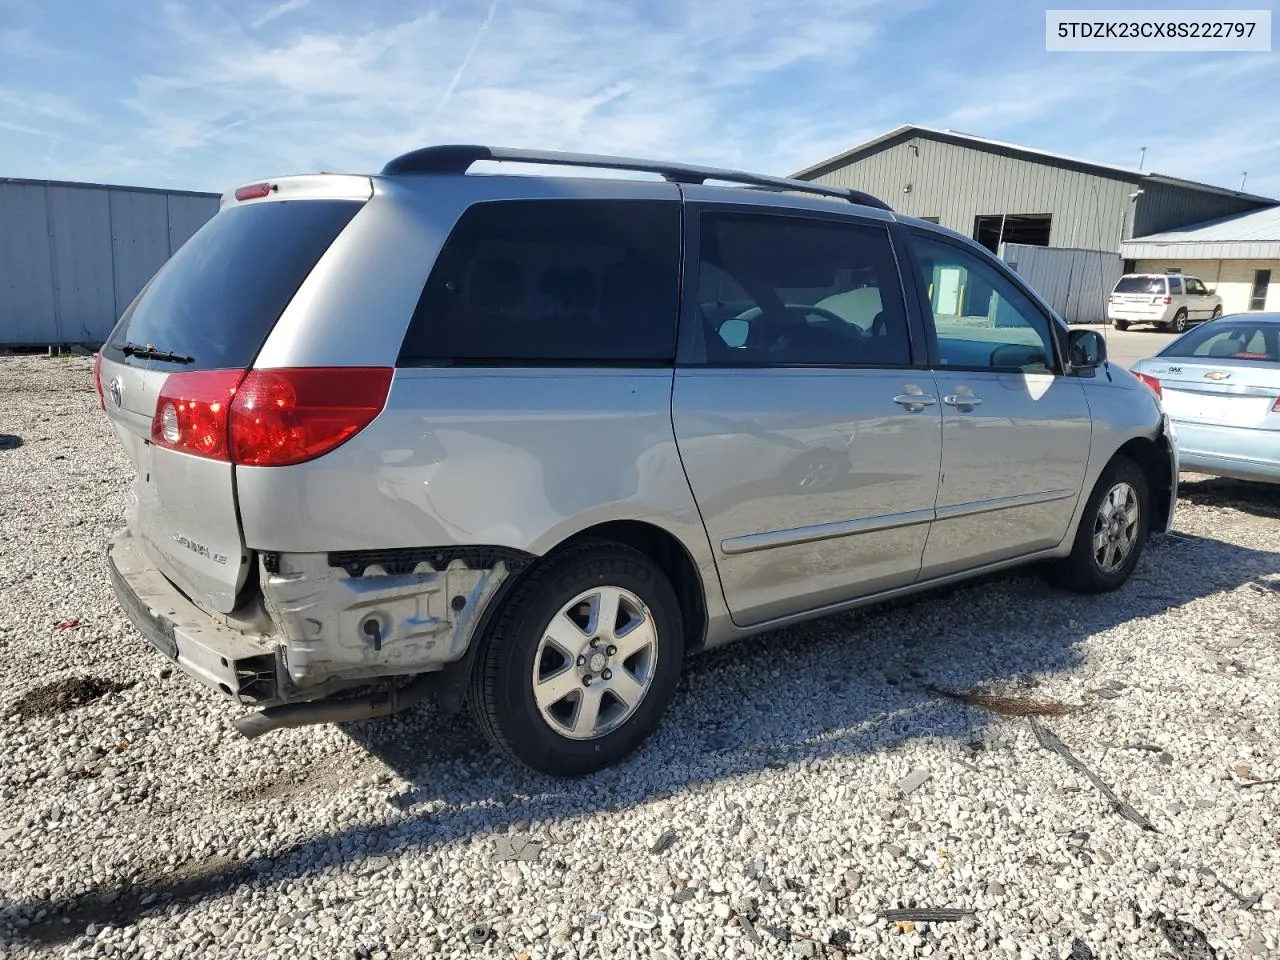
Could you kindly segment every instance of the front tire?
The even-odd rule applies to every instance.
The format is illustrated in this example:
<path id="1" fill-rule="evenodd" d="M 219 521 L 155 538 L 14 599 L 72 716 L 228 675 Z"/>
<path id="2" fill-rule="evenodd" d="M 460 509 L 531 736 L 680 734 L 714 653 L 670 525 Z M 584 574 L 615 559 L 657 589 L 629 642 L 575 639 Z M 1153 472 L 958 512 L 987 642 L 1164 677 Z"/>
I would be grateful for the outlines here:
<path id="1" fill-rule="evenodd" d="M 1086 594 L 1107 592 L 1117 589 L 1125 583 L 1140 559 L 1148 535 L 1150 522 L 1150 499 L 1146 476 L 1134 460 L 1118 455 L 1103 470 L 1085 506 L 1071 553 L 1050 568 L 1051 579 L 1063 588 Z"/>
<path id="2" fill-rule="evenodd" d="M 657 727 L 675 691 L 684 657 L 683 624 L 678 598 L 664 574 L 647 556 L 627 546 L 590 540 L 547 558 L 521 579 L 485 638 L 472 676 L 469 700 L 473 717 L 491 743 L 510 758 L 534 770 L 555 776 L 583 776 L 617 763 L 635 751 Z"/>
<path id="3" fill-rule="evenodd" d="M 1214 308 L 1211 319 L 1216 320 L 1222 317 L 1223 313 L 1222 308 L 1219 306 Z"/>

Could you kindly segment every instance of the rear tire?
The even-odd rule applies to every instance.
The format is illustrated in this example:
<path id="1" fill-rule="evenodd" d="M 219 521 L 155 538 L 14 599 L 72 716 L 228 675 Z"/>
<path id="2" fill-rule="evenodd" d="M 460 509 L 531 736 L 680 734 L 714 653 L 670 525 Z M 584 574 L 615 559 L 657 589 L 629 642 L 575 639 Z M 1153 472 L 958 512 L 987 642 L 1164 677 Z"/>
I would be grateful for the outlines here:
<path id="1" fill-rule="evenodd" d="M 1115 330 L 1120 331 L 1125 331 L 1129 329 L 1129 324 L 1127 321 L 1119 320 L 1114 321 L 1114 326 Z"/>
<path id="2" fill-rule="evenodd" d="M 1055 562 L 1047 571 L 1050 579 L 1058 585 L 1075 592 L 1090 594 L 1113 591 L 1125 583 L 1140 559 L 1148 535 L 1150 523 L 1150 500 L 1147 479 L 1139 465 L 1125 456 L 1117 455 L 1102 472 L 1085 506 L 1071 552 L 1067 557 Z"/>
<path id="3" fill-rule="evenodd" d="M 1166 329 L 1175 333 L 1181 333 L 1185 331 L 1187 326 L 1187 312 L 1184 310 L 1178 310 L 1175 314 L 1171 322 L 1166 325 Z"/>
<path id="4" fill-rule="evenodd" d="M 503 606 L 492 629 L 483 639 L 471 681 L 469 700 L 472 716 L 491 743 L 512 760 L 552 776 L 586 776 L 630 756 L 656 728 L 675 691 L 684 658 L 683 624 L 678 598 L 663 572 L 643 552 L 611 542 L 589 540 L 547 558 L 523 577 Z"/>

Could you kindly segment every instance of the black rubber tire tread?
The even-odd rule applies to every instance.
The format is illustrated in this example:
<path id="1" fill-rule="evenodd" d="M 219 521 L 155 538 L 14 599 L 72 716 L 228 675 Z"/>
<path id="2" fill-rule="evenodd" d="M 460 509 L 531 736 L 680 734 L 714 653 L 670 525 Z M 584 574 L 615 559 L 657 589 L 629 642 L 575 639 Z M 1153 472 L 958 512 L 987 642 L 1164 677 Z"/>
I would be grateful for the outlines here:
<path id="1" fill-rule="evenodd" d="M 521 577 L 484 638 L 470 680 L 468 701 L 472 717 L 491 744 L 510 759 L 537 772 L 563 777 L 583 777 L 612 765 L 634 752 L 656 729 L 676 689 L 684 658 L 684 634 L 679 602 L 667 578 L 653 561 L 636 549 L 606 540 L 584 541 L 541 560 Z M 573 596 L 592 586 L 606 583 L 627 588 L 643 600 L 654 619 L 659 638 L 657 671 L 652 685 L 635 714 L 619 728 L 596 740 L 579 741 L 562 737 L 548 727 L 538 711 L 529 681 L 542 626 Z"/>
<path id="2" fill-rule="evenodd" d="M 1114 328 L 1118 331 L 1124 332 L 1129 329 L 1129 323 L 1126 321 L 1114 321 Z"/>
<path id="3" fill-rule="evenodd" d="M 1114 591 L 1125 583 L 1140 559 L 1150 530 L 1151 504 L 1147 477 L 1137 463 L 1123 455 L 1116 455 L 1103 470 L 1085 506 L 1070 554 L 1047 567 L 1048 578 L 1059 586 L 1077 593 L 1093 594 Z M 1129 483 L 1138 494 L 1140 514 L 1138 539 L 1126 563 L 1115 573 L 1107 574 L 1099 569 L 1094 558 L 1092 546 L 1094 520 L 1102 499 L 1120 481 Z"/>

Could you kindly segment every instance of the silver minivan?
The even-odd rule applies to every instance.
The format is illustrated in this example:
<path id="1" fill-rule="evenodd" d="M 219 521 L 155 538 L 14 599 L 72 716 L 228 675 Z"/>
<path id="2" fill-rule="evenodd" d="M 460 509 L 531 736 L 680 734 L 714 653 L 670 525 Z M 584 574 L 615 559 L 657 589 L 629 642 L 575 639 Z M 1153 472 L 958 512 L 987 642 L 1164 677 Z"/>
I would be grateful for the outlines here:
<path id="1" fill-rule="evenodd" d="M 397 157 L 378 176 L 300 175 L 245 185 L 162 268 L 127 309 L 94 364 L 103 407 L 136 468 L 127 525 L 110 543 L 108 569 L 120 602 L 143 636 L 191 677 L 253 711 L 234 721 L 241 733 L 390 714 L 433 696 L 447 712 L 467 705 L 491 742 L 518 762 L 555 775 L 583 775 L 626 757 L 657 727 L 688 655 L 754 633 L 1005 568 L 1039 562 L 1064 586 L 1089 593 L 1119 588 L 1134 570 L 1148 533 L 1170 528 L 1177 483 L 1176 454 L 1158 398 L 1125 370 L 1107 363 L 1099 334 L 1069 328 L 1000 261 L 970 240 L 849 189 L 647 160 L 443 145 Z M 470 171 L 481 160 L 626 170 L 629 178 L 494 175 Z"/>

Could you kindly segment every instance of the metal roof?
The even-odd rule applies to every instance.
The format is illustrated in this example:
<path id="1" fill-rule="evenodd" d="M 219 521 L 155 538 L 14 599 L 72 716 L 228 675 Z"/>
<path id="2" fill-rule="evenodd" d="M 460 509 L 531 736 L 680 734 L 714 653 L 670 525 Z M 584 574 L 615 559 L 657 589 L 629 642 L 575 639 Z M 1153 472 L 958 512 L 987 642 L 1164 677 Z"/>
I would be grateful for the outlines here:
<path id="1" fill-rule="evenodd" d="M 917 136 L 986 151 L 1008 153 L 1031 161 L 1113 177 L 1135 183 L 1144 182 L 1164 183 L 1204 192 L 1235 197 L 1264 204 L 1276 204 L 1275 199 L 1125 166 L 1103 163 L 949 129 L 940 129 L 917 124 L 904 124 L 839 154 L 809 166 L 792 175 L 794 179 L 812 179 L 873 153 L 892 140 Z"/>
<path id="2" fill-rule="evenodd" d="M 1280 205 L 1217 219 L 1165 232 L 1134 238 L 1121 244 L 1121 254 L 1128 259 L 1162 259 L 1168 257 L 1191 259 L 1280 259 Z"/>

